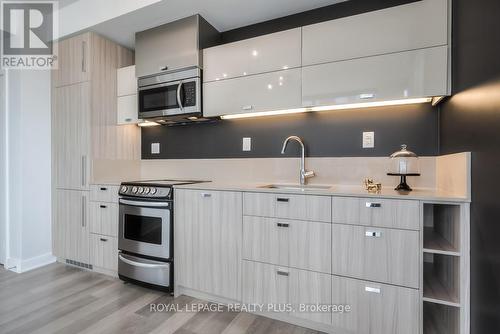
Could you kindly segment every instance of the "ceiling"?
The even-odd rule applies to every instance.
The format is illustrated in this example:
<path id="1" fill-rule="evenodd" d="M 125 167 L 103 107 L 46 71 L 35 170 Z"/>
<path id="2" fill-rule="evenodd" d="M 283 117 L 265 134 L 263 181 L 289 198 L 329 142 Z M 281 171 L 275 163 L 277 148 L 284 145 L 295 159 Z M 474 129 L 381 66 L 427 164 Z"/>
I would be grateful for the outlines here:
<path id="1" fill-rule="evenodd" d="M 199 14 L 221 32 L 244 26 L 317 8 L 345 1 L 347 0 L 251 0 L 163 0 L 154 4 L 99 24 L 88 29 L 99 33 L 120 44 L 133 49 L 135 42 L 135 33 L 153 27 L 195 14 Z"/>

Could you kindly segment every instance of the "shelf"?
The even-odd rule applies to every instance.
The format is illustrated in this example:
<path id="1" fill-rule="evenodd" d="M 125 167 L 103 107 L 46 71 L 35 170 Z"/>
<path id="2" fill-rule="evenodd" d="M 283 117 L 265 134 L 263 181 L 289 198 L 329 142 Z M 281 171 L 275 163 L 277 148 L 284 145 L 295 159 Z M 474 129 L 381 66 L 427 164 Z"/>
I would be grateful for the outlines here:
<path id="1" fill-rule="evenodd" d="M 460 331 L 459 321 L 460 315 L 460 311 L 458 308 L 442 305 L 438 305 L 425 302 L 423 307 L 424 311 L 424 323 L 423 334 L 458 334 Z"/>
<path id="2" fill-rule="evenodd" d="M 460 302 L 458 290 L 458 285 L 456 284 L 455 271 L 459 268 L 454 265 L 454 258 L 441 261 L 441 263 L 446 263 L 447 268 L 436 268 L 436 266 L 442 266 L 441 264 L 431 263 L 424 263 L 424 283 L 423 300 L 432 303 L 456 307 L 460 307 Z M 451 273 L 442 273 L 443 270 L 448 271 L 454 271 Z M 454 268 L 450 268 L 451 265 Z"/>
<path id="3" fill-rule="evenodd" d="M 455 256 L 460 256 L 460 253 L 453 244 L 446 239 L 440 234 L 432 227 L 424 227 L 424 247 L 423 251 L 429 253 L 441 254 Z"/>

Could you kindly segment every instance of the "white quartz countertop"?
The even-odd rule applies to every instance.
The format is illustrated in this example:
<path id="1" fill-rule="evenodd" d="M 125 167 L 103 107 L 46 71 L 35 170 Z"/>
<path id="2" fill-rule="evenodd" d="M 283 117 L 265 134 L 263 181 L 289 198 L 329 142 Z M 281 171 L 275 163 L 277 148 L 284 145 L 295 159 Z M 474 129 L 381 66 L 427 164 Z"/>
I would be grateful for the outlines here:
<path id="1" fill-rule="evenodd" d="M 345 185 L 333 185 L 329 188 L 325 189 L 307 189 L 303 190 L 299 189 L 265 188 L 265 186 L 273 183 L 234 183 L 206 182 L 193 184 L 176 186 L 173 188 L 182 189 L 188 189 L 220 191 L 233 191 L 270 193 L 293 194 L 302 194 L 332 196 L 355 197 L 370 197 L 379 198 L 402 199 L 454 202 L 470 202 L 469 198 L 459 196 L 441 190 L 431 189 L 422 189 L 414 188 L 410 193 L 403 193 L 395 191 L 392 187 L 384 187 L 380 192 L 374 193 L 369 193 L 363 186 Z"/>

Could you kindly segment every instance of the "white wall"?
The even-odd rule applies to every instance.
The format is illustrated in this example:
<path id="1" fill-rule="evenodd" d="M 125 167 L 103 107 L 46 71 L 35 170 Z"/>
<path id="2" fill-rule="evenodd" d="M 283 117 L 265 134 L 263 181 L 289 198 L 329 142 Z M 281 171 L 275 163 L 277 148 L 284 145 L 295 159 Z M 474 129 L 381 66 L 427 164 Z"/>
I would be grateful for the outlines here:
<path id="1" fill-rule="evenodd" d="M 80 0 L 72 2 L 65 6 L 63 1 L 59 13 L 59 36 L 63 37 L 74 33 L 111 19 L 120 16 L 138 9 L 155 3 L 162 0 Z"/>
<path id="2" fill-rule="evenodd" d="M 7 135 L 6 114 L 6 78 L 4 73 L 0 69 L 0 264 L 4 264 L 6 259 L 7 237 L 6 239 L 7 231 L 7 214 L 6 210 L 7 204 L 6 205 L 7 197 L 7 186 L 6 163 L 6 153 L 7 149 L 6 144 Z"/>
<path id="3" fill-rule="evenodd" d="M 7 192 L 9 209 L 8 226 L 9 246 L 7 250 L 7 256 L 6 267 L 19 272 L 25 271 L 54 261 L 51 252 L 51 135 L 50 71 L 15 70 L 8 73 L 8 166 L 7 171 L 9 175 Z"/>

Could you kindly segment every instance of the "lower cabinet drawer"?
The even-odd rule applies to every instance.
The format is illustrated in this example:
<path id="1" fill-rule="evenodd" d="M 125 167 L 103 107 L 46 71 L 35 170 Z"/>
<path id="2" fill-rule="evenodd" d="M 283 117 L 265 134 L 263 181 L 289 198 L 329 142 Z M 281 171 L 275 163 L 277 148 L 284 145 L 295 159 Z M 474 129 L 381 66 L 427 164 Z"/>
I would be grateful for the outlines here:
<path id="1" fill-rule="evenodd" d="M 119 236 L 118 235 L 119 208 L 118 204 L 102 202 L 90 202 L 90 220 L 89 224 L 91 233 L 100 234 L 115 237 Z"/>
<path id="2" fill-rule="evenodd" d="M 314 221 L 327 222 L 331 222 L 331 197 L 327 196 L 302 195 L 288 194 L 262 193 L 251 193 L 249 192 L 244 194 L 243 201 L 243 210 L 245 215 L 254 216 L 273 217 L 285 219 L 290 219 Z"/>
<path id="3" fill-rule="evenodd" d="M 307 270 L 311 270 L 326 273 L 331 273 L 331 223 L 290 220 L 249 216 L 244 216 L 243 223 L 243 257 L 244 259 Z"/>
<path id="4" fill-rule="evenodd" d="M 333 197 L 332 202 L 332 222 L 342 224 L 350 224 L 382 227 L 403 229 L 420 230 L 420 205 L 418 201 L 408 200 L 397 200 L 389 199 L 367 198 Z"/>
<path id="5" fill-rule="evenodd" d="M 102 235 L 94 234 L 90 234 L 91 256 L 91 263 L 93 266 L 112 271 L 117 271 L 118 261 L 118 243 L 117 238 Z"/>
<path id="6" fill-rule="evenodd" d="M 419 245 L 419 232 L 413 231 L 337 224 L 332 224 L 332 270 L 333 274 L 415 288 L 419 287 L 420 258 Z"/>
<path id="7" fill-rule="evenodd" d="M 115 185 L 90 185 L 90 200 L 93 201 L 103 202 L 118 203 L 118 198 L 119 186 Z"/>
<path id="8" fill-rule="evenodd" d="M 332 304 L 337 305 L 350 305 L 350 311 L 342 313 L 332 312 L 332 322 L 335 332 L 350 334 L 420 334 L 420 326 L 419 290 L 375 283 L 342 277 L 332 276 Z"/>
<path id="9" fill-rule="evenodd" d="M 327 306 L 331 305 L 331 288 L 332 276 L 328 274 L 324 274 L 315 272 L 295 269 L 250 261 L 243 261 L 243 302 L 246 303 L 259 305 L 264 307 L 263 311 L 270 312 L 279 312 L 294 317 L 316 322 L 327 324 L 331 324 L 331 312 L 319 309 L 322 305 Z"/>

